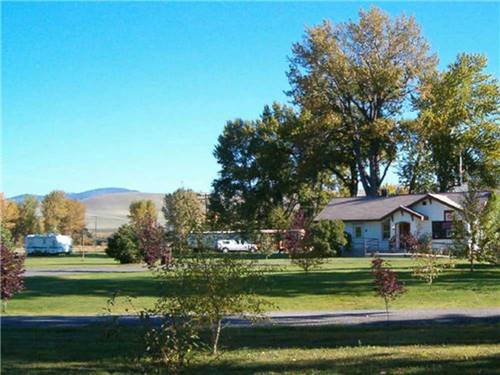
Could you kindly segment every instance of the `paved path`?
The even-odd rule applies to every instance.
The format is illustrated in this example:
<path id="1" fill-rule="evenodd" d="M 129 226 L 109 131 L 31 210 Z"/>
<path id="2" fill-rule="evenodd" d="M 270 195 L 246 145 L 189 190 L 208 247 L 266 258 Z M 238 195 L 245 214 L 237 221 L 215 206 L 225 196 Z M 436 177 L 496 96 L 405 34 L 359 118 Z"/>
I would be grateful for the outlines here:
<path id="1" fill-rule="evenodd" d="M 500 308 L 494 308 L 476 309 L 469 308 L 465 309 L 429 309 L 407 310 L 396 310 L 391 312 L 388 321 L 384 311 L 378 310 L 361 310 L 326 312 L 277 312 L 267 314 L 267 318 L 255 324 L 259 326 L 310 326 L 333 325 L 378 325 L 385 324 L 405 326 L 435 323 L 439 324 L 500 323 Z M 78 327 L 109 322 L 112 318 L 108 316 L 2 316 L 1 321 L 2 327 Z M 247 327 L 253 325 L 249 320 L 238 317 L 228 317 L 225 322 L 228 326 Z M 117 316 L 119 322 L 124 325 L 131 326 L 139 324 L 139 319 L 134 316 Z"/>

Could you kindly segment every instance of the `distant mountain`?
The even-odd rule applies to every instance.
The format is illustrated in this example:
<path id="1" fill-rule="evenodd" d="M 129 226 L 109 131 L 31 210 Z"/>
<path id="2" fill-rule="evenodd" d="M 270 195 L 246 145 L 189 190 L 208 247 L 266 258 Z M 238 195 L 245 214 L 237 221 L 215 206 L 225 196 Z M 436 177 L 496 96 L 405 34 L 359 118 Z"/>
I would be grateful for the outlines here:
<path id="1" fill-rule="evenodd" d="M 23 195 L 18 195 L 13 197 L 7 198 L 8 200 L 13 201 L 17 203 L 21 203 L 24 201 L 25 197 L 29 195 L 33 195 L 38 201 L 41 201 L 42 200 L 44 196 L 43 195 L 27 194 L 21 194 Z"/>
<path id="2" fill-rule="evenodd" d="M 146 193 L 129 191 L 121 193 L 104 194 L 81 200 L 86 208 L 85 219 L 87 228 L 92 231 L 97 230 L 99 236 L 106 236 L 115 231 L 120 226 L 129 222 L 128 214 L 130 205 L 133 201 L 142 200 L 152 200 L 158 211 L 158 218 L 160 223 L 164 224 L 164 218 L 161 209 L 163 205 L 164 193 Z"/>
<path id="3" fill-rule="evenodd" d="M 77 200 L 81 200 L 99 196 L 102 195 L 120 193 L 137 192 L 136 190 L 132 190 L 124 188 L 109 187 L 107 188 L 101 188 L 89 190 L 83 192 L 77 193 L 66 193 L 66 196 L 71 199 Z M 7 199 L 20 203 L 23 201 L 28 194 L 23 194 L 21 195 L 15 196 Z M 34 195 L 37 199 L 37 200 L 41 201 L 44 197 L 44 195 Z"/>
<path id="4" fill-rule="evenodd" d="M 76 200 L 81 200 L 107 194 L 123 193 L 134 192 L 139 192 L 136 190 L 132 190 L 124 188 L 108 187 L 110 188 L 102 188 L 90 190 L 78 193 L 68 193 L 66 194 L 68 198 Z"/>

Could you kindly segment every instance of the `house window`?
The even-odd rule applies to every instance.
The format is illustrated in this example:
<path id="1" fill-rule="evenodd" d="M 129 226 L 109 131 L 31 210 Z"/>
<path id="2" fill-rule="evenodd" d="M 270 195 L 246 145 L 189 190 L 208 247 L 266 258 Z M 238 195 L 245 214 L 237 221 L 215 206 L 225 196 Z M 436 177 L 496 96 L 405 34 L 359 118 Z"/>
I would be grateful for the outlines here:
<path id="1" fill-rule="evenodd" d="M 432 238 L 435 239 L 448 239 L 452 238 L 453 232 L 453 222 L 451 221 L 433 221 L 432 224 Z"/>
<path id="2" fill-rule="evenodd" d="M 450 210 L 445 210 L 444 213 L 444 221 L 453 221 L 453 219 L 454 211 Z"/>
<path id="3" fill-rule="evenodd" d="M 389 239 L 390 237 L 390 222 L 391 221 L 387 220 L 383 222 L 382 223 L 382 239 L 385 240 Z"/>
<path id="4" fill-rule="evenodd" d="M 355 229 L 355 237 L 358 238 L 362 237 L 362 227 L 360 226 L 356 226 Z"/>

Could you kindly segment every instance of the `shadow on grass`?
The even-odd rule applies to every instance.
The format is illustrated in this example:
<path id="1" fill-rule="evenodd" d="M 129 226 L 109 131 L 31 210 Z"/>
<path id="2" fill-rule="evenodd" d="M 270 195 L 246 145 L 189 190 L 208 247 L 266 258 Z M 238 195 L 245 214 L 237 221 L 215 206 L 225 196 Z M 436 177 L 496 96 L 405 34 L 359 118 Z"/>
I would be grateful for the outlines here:
<path id="1" fill-rule="evenodd" d="M 246 374 L 271 372 L 276 373 L 361 373 L 400 372 L 410 368 L 416 374 L 439 373 L 492 373 L 499 367 L 500 354 L 465 360 L 466 353 L 445 359 L 434 358 L 430 359 L 418 356 L 420 348 L 415 345 L 432 346 L 442 349 L 446 346 L 463 345 L 473 348 L 480 344 L 500 344 L 498 333 L 500 325 L 475 324 L 452 326 L 432 325 L 402 328 L 390 327 L 323 327 L 228 329 L 224 331 L 222 339 L 223 356 L 216 362 L 202 355 L 187 373 L 203 374 L 236 373 Z M 95 326 L 81 328 L 53 328 L 49 329 L 5 328 L 2 333 L 2 373 L 63 374 L 80 372 L 97 373 L 137 373 L 137 369 L 132 361 L 141 351 L 141 343 L 138 330 L 131 328 L 124 329 L 117 337 L 105 338 L 106 326 Z M 307 352 L 300 352 L 300 349 L 318 349 L 317 358 L 313 360 Z M 291 361 L 283 349 L 295 349 L 293 356 L 297 361 Z M 262 353 L 273 352 L 272 360 L 266 360 Z M 404 347 L 415 352 L 403 351 Z"/>
<path id="2" fill-rule="evenodd" d="M 132 297 L 147 296 L 159 296 L 160 284 L 157 279 L 149 275 L 143 275 L 139 276 L 135 275 L 124 276 L 124 274 L 119 274 L 109 278 L 103 278 L 97 277 L 89 279 L 69 278 L 49 276 L 36 276 L 25 279 L 25 290 L 16 296 L 16 300 L 29 299 L 35 297 L 70 296 L 101 296 L 110 297 L 119 290 L 121 295 L 127 295 Z"/>
<path id="3" fill-rule="evenodd" d="M 424 360 L 410 356 L 399 356 L 393 359 L 385 355 L 370 353 L 366 357 L 350 356 L 334 359 L 305 359 L 271 362 L 257 362 L 240 364 L 235 361 L 223 361 L 194 366 L 189 369 L 189 374 L 244 374 L 267 373 L 278 374 L 282 373 L 307 374 L 369 374 L 390 373 L 394 372 L 401 373 L 411 372 L 411 374 L 426 375 L 431 373 L 450 374 L 473 374 L 488 373 L 493 374 L 500 367 L 500 355 L 494 355 L 471 359 L 458 359 L 448 360 L 444 359 Z"/>
<path id="4" fill-rule="evenodd" d="M 148 274 L 115 274 L 111 276 L 103 277 L 96 274 L 89 278 L 74 278 L 50 276 L 35 276 L 26 279 L 26 290 L 15 297 L 17 301 L 34 297 L 43 297 L 73 295 L 92 296 L 103 296 L 108 297 L 118 290 L 124 295 L 128 295 L 132 297 L 145 296 L 158 296 L 161 290 L 168 295 L 168 291 L 175 289 L 175 285 L 161 284 L 155 278 Z M 350 296 L 373 295 L 372 275 L 369 269 L 364 270 L 350 270 L 346 272 L 337 272 L 337 270 L 317 271 L 306 273 L 299 271 L 286 271 L 274 272 L 268 275 L 266 284 L 255 289 L 263 297 L 291 297 L 303 295 L 343 295 Z M 486 266 L 472 273 L 462 270 L 451 270 L 444 273 L 434 282 L 433 289 L 450 289 L 479 290 L 483 288 L 497 288 L 499 275 L 498 268 Z M 398 272 L 402 281 L 409 287 L 420 285 L 424 285 L 422 281 L 412 278 L 410 269 Z"/>

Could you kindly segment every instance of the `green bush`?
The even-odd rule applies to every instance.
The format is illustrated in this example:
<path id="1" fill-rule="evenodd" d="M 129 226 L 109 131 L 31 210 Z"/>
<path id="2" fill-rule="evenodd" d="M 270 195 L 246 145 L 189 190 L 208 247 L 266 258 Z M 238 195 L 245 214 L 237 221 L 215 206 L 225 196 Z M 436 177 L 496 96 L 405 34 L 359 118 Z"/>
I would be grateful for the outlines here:
<path id="1" fill-rule="evenodd" d="M 142 259 L 137 236 L 134 229 L 131 225 L 122 225 L 118 230 L 118 231 L 108 238 L 108 245 L 105 251 L 107 255 L 117 260 L 122 264 L 131 263 L 139 263 Z"/>
<path id="2" fill-rule="evenodd" d="M 322 220 L 312 224 L 309 230 L 309 238 L 310 244 L 316 252 L 326 257 L 333 256 L 339 256 L 341 248 L 349 243 L 345 235 L 343 222 L 339 220 Z"/>

